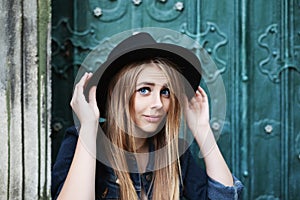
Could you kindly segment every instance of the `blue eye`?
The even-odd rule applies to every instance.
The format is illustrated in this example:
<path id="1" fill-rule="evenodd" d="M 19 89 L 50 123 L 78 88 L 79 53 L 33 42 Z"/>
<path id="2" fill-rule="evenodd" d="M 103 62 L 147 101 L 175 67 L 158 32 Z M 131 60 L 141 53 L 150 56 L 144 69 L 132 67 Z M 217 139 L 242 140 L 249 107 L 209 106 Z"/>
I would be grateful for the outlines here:
<path id="1" fill-rule="evenodd" d="M 161 95 L 168 98 L 169 96 L 170 98 L 170 92 L 168 88 L 163 89 L 161 91 Z"/>
<path id="2" fill-rule="evenodd" d="M 144 88 L 141 88 L 137 90 L 140 94 L 145 95 L 149 93 L 150 92 L 150 88 L 146 87 L 142 87 Z"/>

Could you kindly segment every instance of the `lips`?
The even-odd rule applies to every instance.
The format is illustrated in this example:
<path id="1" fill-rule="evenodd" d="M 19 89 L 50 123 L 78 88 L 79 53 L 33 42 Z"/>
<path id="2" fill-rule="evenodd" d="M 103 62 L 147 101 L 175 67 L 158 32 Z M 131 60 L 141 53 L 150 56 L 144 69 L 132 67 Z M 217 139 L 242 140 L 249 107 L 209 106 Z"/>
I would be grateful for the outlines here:
<path id="1" fill-rule="evenodd" d="M 154 123 L 160 122 L 161 118 L 161 116 L 155 115 L 144 115 L 144 117 L 147 122 Z"/>

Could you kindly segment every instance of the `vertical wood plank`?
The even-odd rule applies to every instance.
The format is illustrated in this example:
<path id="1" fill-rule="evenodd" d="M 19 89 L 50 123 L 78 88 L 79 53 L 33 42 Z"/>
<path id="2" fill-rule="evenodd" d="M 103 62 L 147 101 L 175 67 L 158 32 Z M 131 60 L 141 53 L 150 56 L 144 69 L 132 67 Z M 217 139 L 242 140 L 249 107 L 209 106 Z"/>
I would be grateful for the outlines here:
<path id="1" fill-rule="evenodd" d="M 21 62 L 22 58 L 21 49 L 21 44 L 20 39 L 22 34 L 20 29 L 22 22 L 21 23 L 22 18 L 21 5 L 20 1 L 16 1 L 16 2 L 1 0 L 1 18 L 0 25 L 6 28 L 1 28 L 1 37 L 0 61 L 1 65 L 0 81 L 1 79 L 0 88 L 0 104 L 1 137 L 0 144 L 1 151 L 0 155 L 1 167 L 0 175 L 3 182 L 0 187 L 1 192 L 0 195 L 1 199 L 22 199 L 22 178 L 23 174 L 22 161 L 22 112 L 21 89 Z"/>
<path id="2" fill-rule="evenodd" d="M 5 20 L 5 26 L 6 24 L 5 33 L 6 40 L 5 43 L 5 48 L 8 49 L 6 57 L 6 65 L 8 72 L 7 83 L 8 85 L 7 90 L 9 109 L 7 112 L 9 113 L 9 117 L 8 132 L 8 167 L 9 171 L 8 176 L 8 192 L 7 199 L 22 199 L 23 183 L 22 181 L 23 177 L 23 158 L 22 145 L 23 141 L 22 130 L 22 99 L 21 101 L 22 83 L 21 77 L 22 69 L 22 52 L 21 54 L 22 44 L 20 38 L 22 38 L 22 5 L 21 1 L 4 1 L 6 11 L 7 9 L 7 14 Z"/>
<path id="3" fill-rule="evenodd" d="M 38 13 L 39 9 L 36 0 L 13 1 L 7 0 L 0 0 L 0 27 L 1 25 L 0 34 L 0 94 L 0 159 L 1 164 L 0 173 L 1 180 L 0 189 L 0 199 L 48 199 L 50 195 L 50 143 L 48 143 L 50 118 L 50 95 L 51 87 L 48 74 L 50 73 L 49 66 L 50 45 L 49 36 L 49 23 L 50 19 L 49 10 L 50 1 L 46 0 L 43 5 L 46 9 L 43 20 L 38 21 Z M 39 29 L 39 23 L 43 28 Z M 42 37 L 37 37 L 39 33 Z"/>
<path id="4" fill-rule="evenodd" d="M 51 79 L 50 62 L 50 57 L 51 53 L 50 48 L 50 40 L 51 38 L 50 33 L 51 27 L 49 11 L 50 13 L 50 4 L 51 0 L 39 0 L 38 3 L 38 20 L 39 18 L 38 27 L 38 49 L 39 59 L 38 63 L 39 67 L 39 100 L 38 104 L 39 120 L 39 156 L 40 160 L 39 181 L 39 198 L 44 199 L 49 199 L 50 194 L 51 180 L 51 158 L 50 131 L 50 121 L 51 111 L 50 107 L 51 103 L 51 84 L 50 77 Z"/>
<path id="5" fill-rule="evenodd" d="M 0 128 L 1 126 L 0 135 L 1 135 L 0 140 L 0 161 L 1 165 L 0 172 L 0 176 L 2 180 L 2 182 L 0 185 L 0 197 L 5 197 L 7 196 L 8 186 L 9 164 L 9 159 L 8 152 L 9 148 L 8 143 L 8 136 L 9 116 L 7 111 L 9 110 L 9 102 L 7 101 L 9 93 L 7 95 L 5 81 L 6 77 L 5 74 L 7 73 L 5 68 L 4 67 L 0 67 L 0 114 L 1 112 L 0 119 Z M 0 55 L 3 59 L 1 49 L 0 51 Z M 0 33 L 1 35 L 1 30 Z"/>
<path id="6" fill-rule="evenodd" d="M 39 165 L 39 150 L 38 146 L 39 142 L 39 130 L 38 125 L 39 121 L 38 108 L 38 94 L 39 96 L 38 79 L 37 44 L 37 2 L 32 0 L 23 0 L 23 47 L 22 51 L 23 55 L 23 85 L 22 83 L 23 91 L 23 120 L 24 126 L 23 130 L 24 158 L 24 165 L 23 163 L 24 171 L 24 195 L 23 193 L 24 199 L 38 199 L 38 179 L 40 170 Z"/>
<path id="7" fill-rule="evenodd" d="M 1 28 L 0 31 L 0 44 L 2 44 L 0 47 L 0 105 L 0 128 L 1 126 L 0 133 L 1 137 L 0 138 L 0 161 L 1 165 L 0 170 L 0 175 L 2 182 L 0 185 L 0 199 L 7 198 L 8 192 L 8 182 L 9 166 L 9 162 L 8 149 L 9 151 L 8 141 L 9 119 L 10 118 L 9 113 L 10 105 L 9 99 L 8 84 L 7 79 L 8 81 L 8 60 L 5 60 L 7 53 L 7 33 L 5 29 Z M 0 0 L 0 24 L 5 24 L 5 17 L 7 14 L 6 6 L 3 2 L 3 0 Z"/>

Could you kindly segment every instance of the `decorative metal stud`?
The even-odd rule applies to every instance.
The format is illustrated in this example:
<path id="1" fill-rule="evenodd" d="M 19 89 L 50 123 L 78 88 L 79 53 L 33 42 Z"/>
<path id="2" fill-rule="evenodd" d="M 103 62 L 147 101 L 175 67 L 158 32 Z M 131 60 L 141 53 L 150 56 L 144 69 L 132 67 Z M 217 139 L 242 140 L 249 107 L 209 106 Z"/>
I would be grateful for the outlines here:
<path id="1" fill-rule="evenodd" d="M 269 134 L 273 131 L 273 127 L 270 125 L 266 125 L 264 129 L 267 134 Z"/>
<path id="2" fill-rule="evenodd" d="M 168 0 L 159 0 L 160 2 L 164 3 Z"/>
<path id="3" fill-rule="evenodd" d="M 52 127 L 53 127 L 53 130 L 57 132 L 61 130 L 63 127 L 62 123 L 61 122 L 58 122 L 54 123 Z"/>
<path id="4" fill-rule="evenodd" d="M 272 34 L 277 33 L 277 29 L 274 27 L 273 27 L 268 31 Z"/>
<path id="5" fill-rule="evenodd" d="M 175 9 L 178 11 L 182 11 L 184 9 L 184 5 L 183 2 L 177 2 L 175 5 Z"/>
<path id="6" fill-rule="evenodd" d="M 93 11 L 95 17 L 100 17 L 102 14 L 102 9 L 100 7 L 96 7 Z"/>
<path id="7" fill-rule="evenodd" d="M 132 0 L 133 3 L 135 3 L 133 4 L 137 6 L 141 4 L 142 2 L 142 0 Z"/>
<path id="8" fill-rule="evenodd" d="M 248 177 L 249 174 L 247 170 L 246 169 L 243 173 L 243 175 L 244 177 Z"/>
<path id="9" fill-rule="evenodd" d="M 213 122 L 212 125 L 212 129 L 216 131 L 220 130 L 220 124 L 217 122 Z"/>
<path id="10" fill-rule="evenodd" d="M 213 26 L 210 26 L 210 31 L 213 32 L 217 29 Z"/>
<path id="11" fill-rule="evenodd" d="M 278 51 L 273 51 L 272 53 L 273 57 L 276 57 L 278 53 L 276 52 Z"/>
<path id="12" fill-rule="evenodd" d="M 210 54 L 212 53 L 212 49 L 211 48 L 207 48 L 207 53 Z"/>

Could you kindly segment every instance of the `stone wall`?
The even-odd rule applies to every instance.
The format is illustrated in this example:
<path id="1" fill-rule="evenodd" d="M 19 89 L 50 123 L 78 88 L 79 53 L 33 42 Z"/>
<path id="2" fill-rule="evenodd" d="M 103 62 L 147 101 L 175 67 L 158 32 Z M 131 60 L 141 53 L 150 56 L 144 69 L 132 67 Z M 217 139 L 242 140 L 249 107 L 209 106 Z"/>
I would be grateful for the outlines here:
<path id="1" fill-rule="evenodd" d="M 50 140 L 49 136 L 50 130 L 50 92 L 51 92 L 49 59 L 50 55 L 50 0 L 0 0 L 0 100 L 0 177 L 1 181 L 0 188 L 0 199 L 48 199 L 50 190 L 50 145 Z"/>

